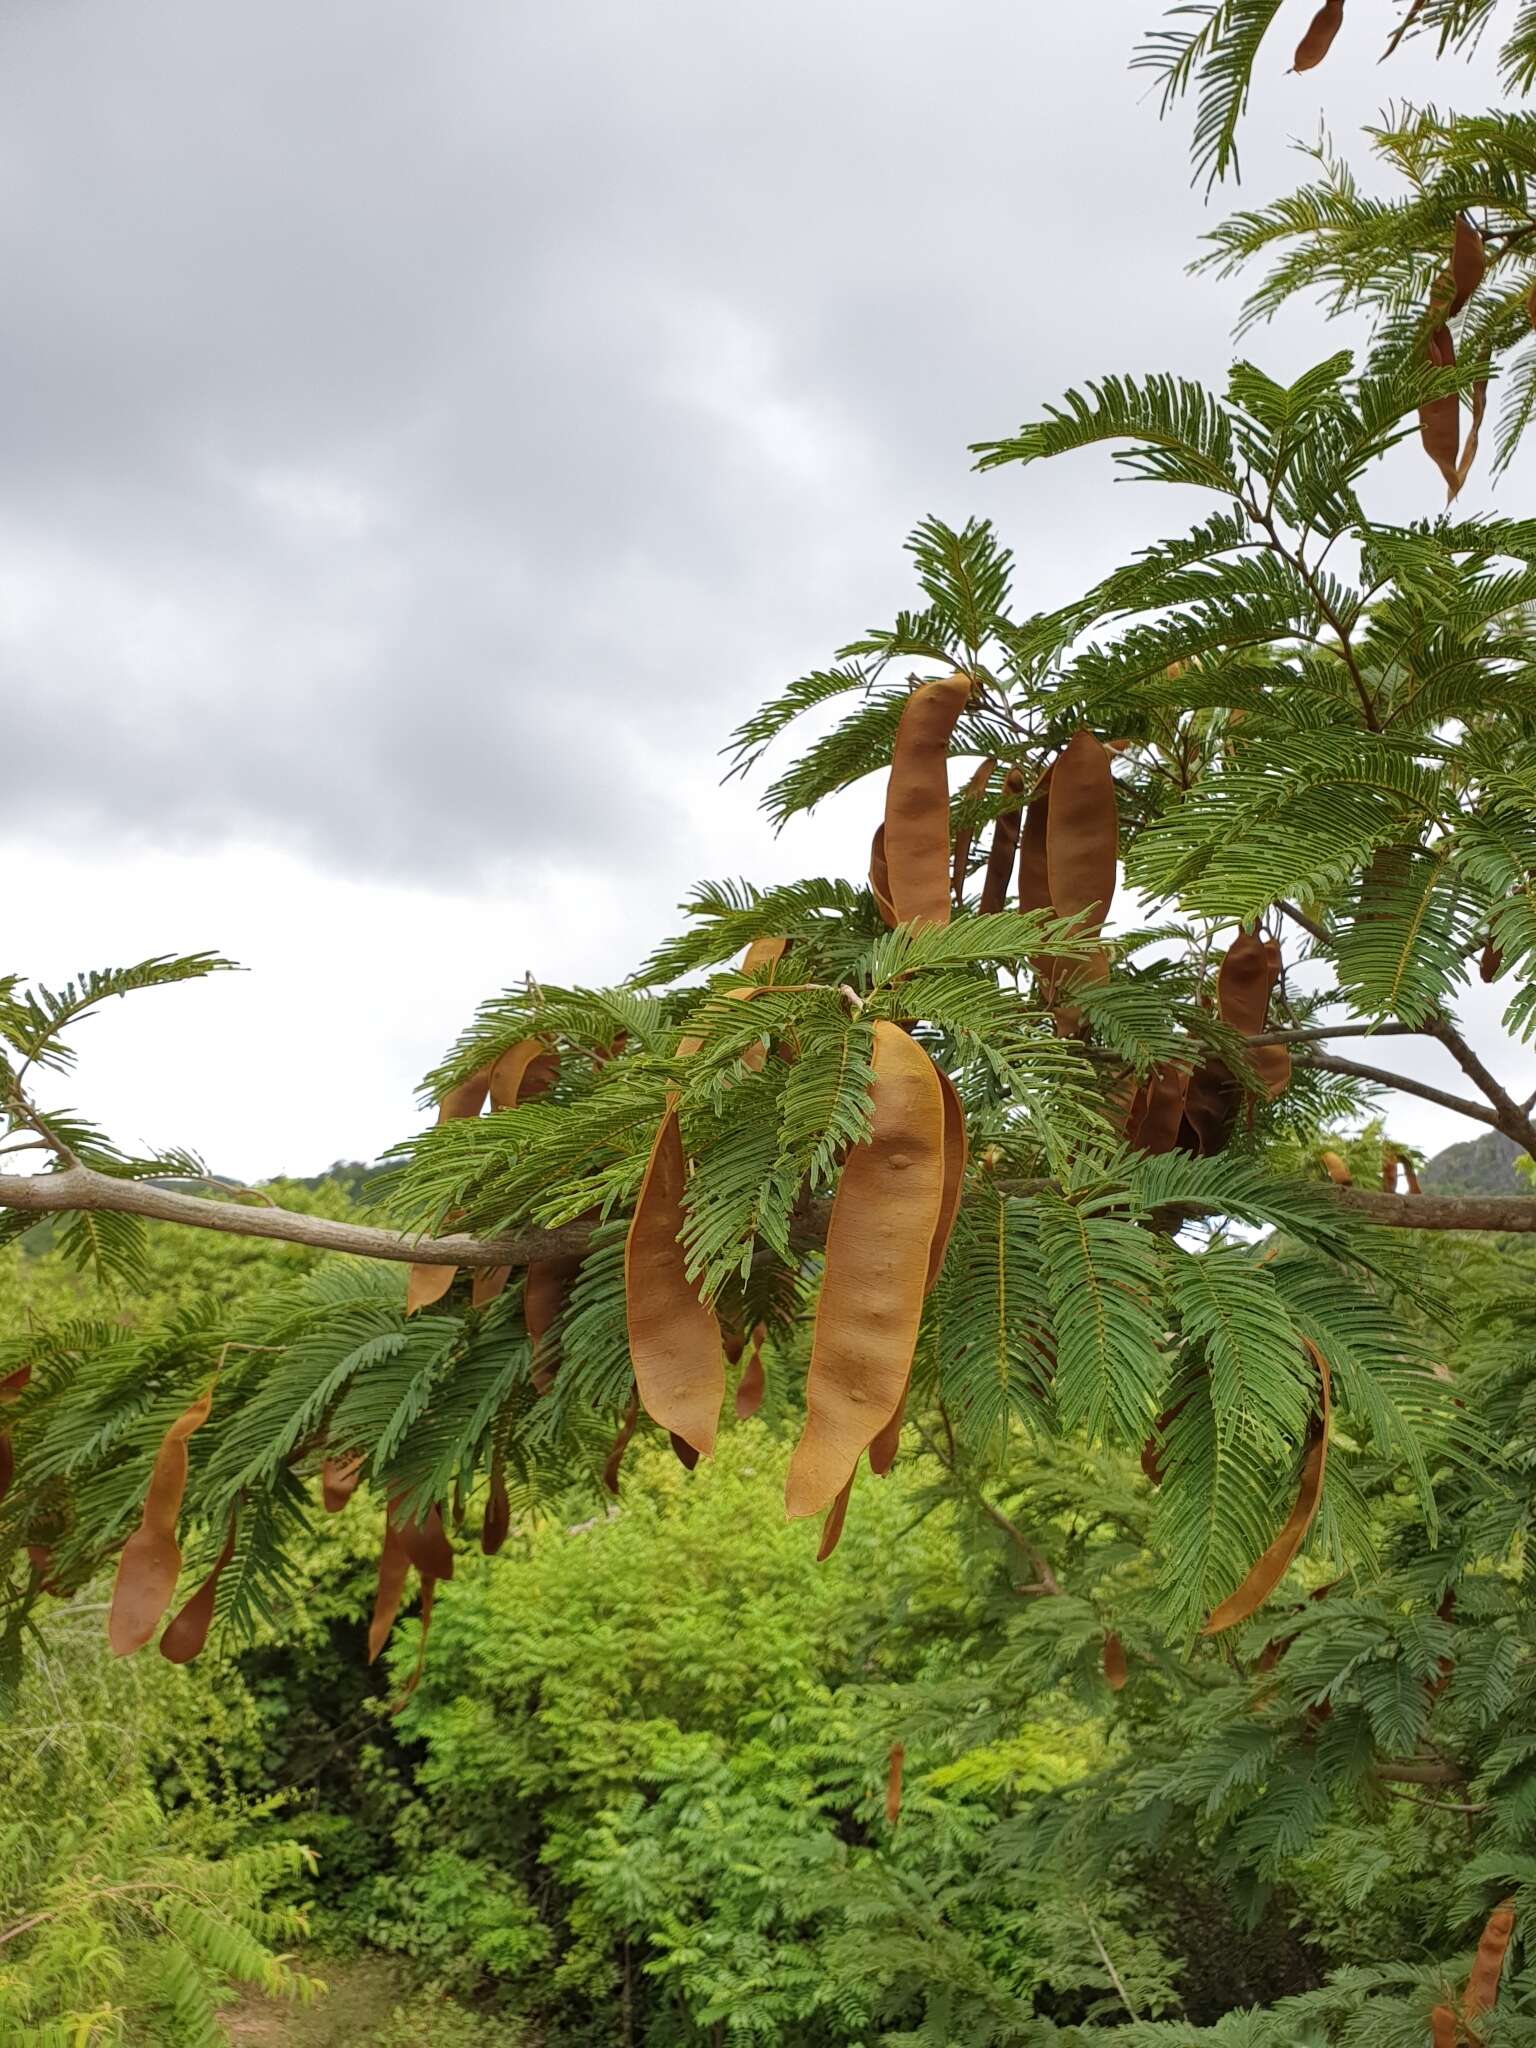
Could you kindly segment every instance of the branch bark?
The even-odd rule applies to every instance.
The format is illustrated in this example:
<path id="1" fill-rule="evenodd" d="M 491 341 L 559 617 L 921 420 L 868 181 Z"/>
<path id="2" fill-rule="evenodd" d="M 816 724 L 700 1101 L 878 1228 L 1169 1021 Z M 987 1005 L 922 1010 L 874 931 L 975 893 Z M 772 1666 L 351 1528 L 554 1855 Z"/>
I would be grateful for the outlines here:
<path id="1" fill-rule="evenodd" d="M 86 1211 L 107 1211 L 234 1235 L 295 1243 L 341 1254 L 404 1263 L 520 1268 L 535 1260 L 581 1255 L 590 1239 L 590 1225 L 574 1222 L 554 1230 L 528 1229 L 492 1239 L 463 1234 L 429 1237 L 298 1213 L 278 1207 L 249 1208 L 138 1182 L 117 1179 L 82 1167 L 64 1171 L 28 1177 L 0 1175 L 0 1209 L 38 1216 Z M 1320 1189 L 1335 1206 L 1385 1228 L 1536 1234 L 1536 1197 L 1399 1195 L 1329 1185 Z M 796 1225 L 806 1242 L 818 1242 L 824 1236 L 831 1203 L 811 1203 Z M 1025 1197 L 1053 1186 L 1046 1180 L 1003 1182 L 1006 1193 Z M 1215 1206 L 1169 1204 L 1187 1218 L 1218 1212 Z"/>

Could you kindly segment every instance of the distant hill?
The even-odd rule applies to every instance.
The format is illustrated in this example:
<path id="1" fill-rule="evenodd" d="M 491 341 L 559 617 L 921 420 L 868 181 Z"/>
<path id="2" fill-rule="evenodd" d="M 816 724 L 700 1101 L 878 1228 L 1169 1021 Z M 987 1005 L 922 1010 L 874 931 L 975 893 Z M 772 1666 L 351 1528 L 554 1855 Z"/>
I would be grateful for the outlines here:
<path id="1" fill-rule="evenodd" d="M 1516 1172 L 1515 1161 L 1523 1156 L 1521 1147 L 1500 1132 L 1490 1131 L 1479 1138 L 1455 1143 L 1435 1155 L 1427 1164 L 1421 1178 L 1426 1191 L 1444 1194 L 1484 1195 L 1530 1194 L 1531 1182 Z"/>

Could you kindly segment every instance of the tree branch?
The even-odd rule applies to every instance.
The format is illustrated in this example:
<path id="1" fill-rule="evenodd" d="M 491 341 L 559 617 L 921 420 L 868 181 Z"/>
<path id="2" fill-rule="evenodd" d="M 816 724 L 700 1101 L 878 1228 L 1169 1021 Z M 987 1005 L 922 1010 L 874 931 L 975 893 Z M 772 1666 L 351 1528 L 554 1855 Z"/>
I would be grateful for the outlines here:
<path id="1" fill-rule="evenodd" d="M 1468 1043 L 1451 1019 L 1442 1013 L 1435 1018 L 1430 1028 L 1432 1033 L 1449 1052 L 1487 1099 L 1495 1113 L 1493 1120 L 1498 1129 L 1517 1143 L 1532 1157 L 1536 1157 L 1536 1132 L 1529 1115 L 1507 1092 Z"/>
<path id="2" fill-rule="evenodd" d="M 1499 1117 L 1493 1109 L 1469 1099 L 1458 1097 L 1425 1082 L 1331 1054 L 1309 1052 L 1306 1063 L 1315 1068 L 1361 1079 L 1419 1097 L 1468 1118 L 1495 1128 L 1503 1128 Z"/>
<path id="3" fill-rule="evenodd" d="M 220 1233 L 300 1244 L 339 1254 L 396 1262 L 486 1268 L 504 1265 L 520 1268 L 535 1260 L 581 1255 L 590 1239 L 591 1226 L 575 1221 L 554 1230 L 528 1228 L 497 1239 L 461 1234 L 433 1238 L 299 1213 L 278 1207 L 254 1208 L 187 1195 L 149 1183 L 118 1179 L 84 1167 L 34 1176 L 0 1175 L 0 1209 L 37 1216 L 90 1211 L 121 1213 Z M 1388 1228 L 1536 1234 L 1536 1196 L 1410 1196 L 1320 1184 L 1318 1191 L 1338 1209 Z M 809 1205 L 797 1222 L 797 1232 L 812 1244 L 824 1237 L 831 1204 L 823 1200 Z M 1047 1179 L 999 1182 L 1004 1192 L 1024 1199 L 1054 1186 Z M 1188 1219 L 1220 1212 L 1219 1203 L 1173 1202 L 1166 1206 Z"/>

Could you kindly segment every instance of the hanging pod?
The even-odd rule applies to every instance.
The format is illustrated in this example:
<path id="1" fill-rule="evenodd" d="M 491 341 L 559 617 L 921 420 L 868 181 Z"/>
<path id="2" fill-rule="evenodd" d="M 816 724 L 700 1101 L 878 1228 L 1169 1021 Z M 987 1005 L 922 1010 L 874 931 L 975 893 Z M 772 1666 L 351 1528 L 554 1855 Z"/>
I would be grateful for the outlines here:
<path id="1" fill-rule="evenodd" d="M 1125 1686 L 1128 1678 L 1128 1660 L 1122 1641 L 1116 1632 L 1111 1629 L 1105 1631 L 1102 1644 L 1101 1663 L 1104 1677 L 1111 1690 L 1118 1692 Z"/>
<path id="2" fill-rule="evenodd" d="M 408 1316 L 442 1299 L 452 1286 L 457 1270 L 456 1266 L 416 1263 L 409 1268 L 405 1311 Z M 486 1067 L 448 1091 L 439 1104 L 437 1122 L 439 1126 L 446 1122 L 479 1116 L 489 1088 L 490 1069 Z"/>
<path id="3" fill-rule="evenodd" d="M 1084 729 L 1077 731 L 1051 767 L 1049 799 L 1045 812 L 1045 878 L 1050 908 L 1058 918 L 1071 919 L 1077 932 L 1088 937 L 1100 932 L 1113 902 L 1118 856 L 1118 817 L 1110 754 L 1092 733 Z M 1088 958 L 1052 962 L 1052 994 L 1105 981 L 1109 972 L 1108 953 L 1101 948 Z M 1081 1013 L 1068 1003 L 1057 1012 L 1057 1029 L 1065 1036 L 1080 1029 Z M 1037 907 L 1026 901 L 1022 861 L 1020 908 Z"/>
<path id="4" fill-rule="evenodd" d="M 1241 1585 L 1214 1609 L 1201 1632 L 1207 1635 L 1223 1632 L 1252 1616 L 1277 1587 L 1296 1556 L 1316 1514 L 1324 1482 L 1331 1412 L 1331 1375 L 1324 1355 L 1309 1339 L 1301 1339 L 1315 1367 L 1319 1384 L 1319 1400 L 1309 1419 L 1296 1501 L 1282 1530 L 1250 1570 Z"/>
<path id="5" fill-rule="evenodd" d="M 208 1418 L 212 1396 L 211 1388 L 170 1425 L 156 1455 L 139 1527 L 131 1534 L 120 1555 L 108 1615 L 108 1640 L 113 1653 L 121 1657 L 140 1648 L 150 1640 L 173 1596 L 182 1560 L 176 1532 L 188 1474 L 187 1440 Z"/>
<path id="6" fill-rule="evenodd" d="M 219 1582 L 234 1553 L 237 1530 L 237 1508 L 231 1508 L 225 1539 L 215 1564 L 199 1588 L 163 1632 L 159 1645 L 160 1653 L 170 1662 L 180 1665 L 193 1660 L 205 1646 L 213 1619 Z"/>
<path id="7" fill-rule="evenodd" d="M 824 1512 L 851 1478 L 857 1459 L 896 1413 L 910 1370 L 944 1198 L 945 1091 L 933 1060 L 901 1027 L 881 1019 L 874 1024 L 872 1121 L 869 1139 L 849 1151 L 833 1202 L 807 1382 L 805 1429 L 790 1461 L 785 1503 L 792 1518 Z"/>
<path id="8" fill-rule="evenodd" d="M 1319 65 L 1327 55 L 1344 19 L 1344 0 L 1324 0 L 1324 4 L 1317 10 L 1294 54 L 1293 69 L 1297 73 L 1305 72 Z"/>
<path id="9" fill-rule="evenodd" d="M 872 839 L 869 869 L 869 884 L 879 915 L 887 927 L 894 927 L 899 921 L 891 895 L 890 875 L 885 850 L 885 825 L 877 827 Z"/>
<path id="10" fill-rule="evenodd" d="M 962 907 L 974 835 L 972 827 L 968 820 L 972 807 L 977 804 L 985 793 L 996 765 L 995 757 L 987 757 L 972 774 L 962 790 L 962 814 L 955 832 L 952 862 L 952 891 L 956 910 Z"/>
<path id="11" fill-rule="evenodd" d="M 856 1471 L 856 1466 L 833 1501 L 825 1517 L 816 1557 L 818 1563 L 825 1562 L 833 1553 L 837 1547 L 844 1529 Z"/>
<path id="12" fill-rule="evenodd" d="M 980 914 L 1001 912 L 1006 906 L 1014 865 L 1014 859 L 1020 840 L 1025 777 L 1017 768 L 1010 768 L 1004 780 L 1004 796 L 1014 801 L 995 820 L 979 905 Z"/>
<path id="13" fill-rule="evenodd" d="M 327 1513 L 334 1514 L 344 1509 L 360 1482 L 365 1461 L 364 1453 L 357 1453 L 343 1459 L 327 1458 L 323 1463 L 321 1477 L 323 1507 Z"/>
<path id="14" fill-rule="evenodd" d="M 624 1455 L 638 1422 L 639 1402 L 637 1389 L 632 1390 L 619 1429 L 611 1445 L 603 1468 L 602 1483 L 607 1490 L 616 1497 L 619 1493 L 619 1478 Z"/>
<path id="15" fill-rule="evenodd" d="M 373 1664 L 387 1641 L 400 1607 L 410 1569 L 410 1560 L 393 1519 L 386 1513 L 383 1539 L 378 1566 L 375 1602 L 369 1626 L 367 1661 Z"/>
<path id="16" fill-rule="evenodd" d="M 885 1816 L 888 1824 L 893 1827 L 898 1823 L 902 1804 L 905 1745 L 898 1741 L 892 1744 L 889 1752 L 885 1801 Z"/>
<path id="17" fill-rule="evenodd" d="M 481 1548 L 484 1555 L 495 1556 L 503 1546 L 510 1529 L 510 1502 L 506 1483 L 504 1459 L 499 1448 L 492 1455 L 488 1498 L 482 1521 Z"/>
<path id="18" fill-rule="evenodd" d="M 763 1348 L 767 1333 L 766 1324 L 760 1321 L 754 1325 L 751 1335 L 752 1349 L 747 1366 L 738 1384 L 735 1397 L 735 1413 L 738 1420 L 746 1420 L 756 1415 L 760 1408 L 765 1394 L 765 1371 L 763 1357 Z"/>
<path id="19" fill-rule="evenodd" d="M 454 1575 L 454 1555 L 444 1527 L 441 1506 L 434 1503 L 425 1516 L 418 1519 L 401 1515 L 397 1503 L 391 1505 L 390 1515 L 398 1540 L 408 1559 L 424 1579 L 451 1580 Z"/>
<path id="20" fill-rule="evenodd" d="M 918 685 L 904 705 L 897 731 L 886 797 L 883 850 L 889 881 L 888 897 L 897 922 L 947 923 L 950 916 L 950 874 L 948 752 L 951 733 L 972 692 L 969 678 L 958 674 Z"/>
<path id="21" fill-rule="evenodd" d="M 1463 2016 L 1469 2021 L 1492 2009 L 1497 2000 L 1503 1970 L 1515 1923 L 1515 1911 L 1512 1901 L 1506 1900 L 1492 1912 L 1484 1928 L 1462 2001 Z"/>
<path id="22" fill-rule="evenodd" d="M 489 1093 L 492 1112 L 512 1108 L 546 1091 L 558 1077 L 561 1056 L 542 1039 L 530 1036 L 507 1049 L 492 1066 L 489 1077 Z M 472 1279 L 471 1302 L 476 1309 L 486 1306 L 503 1292 L 512 1273 L 510 1266 L 477 1269 Z M 526 1285 L 534 1284 L 534 1273 L 542 1261 L 529 1266 Z"/>

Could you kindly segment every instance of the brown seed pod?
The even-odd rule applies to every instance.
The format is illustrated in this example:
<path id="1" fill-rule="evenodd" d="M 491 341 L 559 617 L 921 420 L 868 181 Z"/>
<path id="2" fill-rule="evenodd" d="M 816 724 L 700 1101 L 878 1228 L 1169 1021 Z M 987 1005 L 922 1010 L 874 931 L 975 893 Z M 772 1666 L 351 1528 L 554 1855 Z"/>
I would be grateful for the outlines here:
<path id="1" fill-rule="evenodd" d="M 211 1409 L 211 1388 L 170 1425 L 157 1453 L 139 1526 L 129 1538 L 119 1558 L 108 1616 L 108 1640 L 113 1653 L 121 1657 L 140 1648 L 150 1640 L 173 1596 L 182 1560 L 176 1530 L 188 1473 L 187 1439 L 204 1423 Z"/>
<path id="2" fill-rule="evenodd" d="M 394 1521 L 386 1514 L 382 1547 L 379 1560 L 376 1596 L 368 1636 L 368 1663 L 375 1662 L 390 1634 L 402 1600 L 410 1568 L 410 1559 Z"/>
<path id="3" fill-rule="evenodd" d="M 1170 1062 L 1151 1070 L 1143 1090 L 1138 1122 L 1128 1133 L 1131 1142 L 1150 1155 L 1160 1156 L 1176 1148 L 1192 1078 L 1189 1068 Z"/>
<path id="4" fill-rule="evenodd" d="M 902 1803 L 904 1763 L 904 1745 L 899 1741 L 892 1744 L 889 1752 L 885 1804 L 885 1816 L 888 1824 L 893 1827 L 899 1822 Z"/>
<path id="5" fill-rule="evenodd" d="M 1479 959 L 1479 978 L 1485 983 L 1490 983 L 1497 979 L 1503 970 L 1503 954 L 1490 932 Z"/>
<path id="6" fill-rule="evenodd" d="M 1430 2016 L 1432 2043 L 1432 2048 L 1456 2048 L 1459 2030 L 1457 2018 L 1452 2009 L 1443 2004 L 1438 2004 L 1432 2008 Z"/>
<path id="7" fill-rule="evenodd" d="M 686 1471 L 692 1472 L 698 1463 L 699 1453 L 695 1447 L 673 1430 L 668 1434 L 671 1447 L 678 1461 Z"/>
<path id="8" fill-rule="evenodd" d="M 950 915 L 950 878 L 948 748 L 952 731 L 971 694 L 970 679 L 958 674 L 920 684 L 908 698 L 898 726 L 888 784 L 884 820 L 884 850 L 889 878 L 889 898 L 898 922 L 948 923 Z"/>
<path id="9" fill-rule="evenodd" d="M 398 1715 L 419 1685 L 424 1669 L 426 1650 L 436 1591 L 436 1582 L 430 1575 L 422 1575 L 419 1614 L 420 1632 L 416 1659 L 409 1677 L 390 1709 L 391 1716 Z"/>
<path id="10" fill-rule="evenodd" d="M 409 1561 L 424 1578 L 451 1580 L 454 1574 L 454 1555 L 444 1528 L 441 1507 L 434 1503 L 424 1518 L 418 1519 L 404 1516 L 391 1509 L 399 1542 Z"/>
<path id="11" fill-rule="evenodd" d="M 1201 1156 L 1212 1156 L 1223 1149 L 1231 1133 L 1240 1102 L 1240 1092 L 1233 1076 L 1222 1061 L 1205 1061 L 1192 1073 L 1186 1093 L 1180 1130 L 1180 1147 Z"/>
<path id="12" fill-rule="evenodd" d="M 878 1477 L 887 1477 L 895 1462 L 904 1421 L 911 1381 L 904 1389 L 895 1413 L 871 1442 L 867 1454 L 871 1471 Z"/>
<path id="13" fill-rule="evenodd" d="M 781 961 L 790 943 L 785 937 L 765 937 L 753 941 L 746 950 L 739 971 L 744 974 L 760 973 L 765 968 L 773 968 Z M 768 981 L 775 979 L 771 973 Z"/>
<path id="14" fill-rule="evenodd" d="M 237 1510 L 231 1509 L 225 1540 L 215 1564 L 197 1591 L 165 1629 L 159 1643 L 160 1652 L 167 1660 L 179 1665 L 193 1660 L 205 1646 L 213 1618 L 219 1581 L 234 1553 L 237 1528 Z"/>
<path id="15" fill-rule="evenodd" d="M 622 1421 L 607 1455 L 602 1474 L 602 1482 L 607 1491 L 615 1496 L 619 1494 L 619 1477 L 624 1455 L 638 1422 L 639 1402 L 637 1390 L 632 1390 Z"/>
<path id="16" fill-rule="evenodd" d="M 752 1331 L 752 1352 L 746 1369 L 739 1381 L 735 1397 L 735 1413 L 738 1420 L 750 1419 L 760 1409 L 765 1393 L 765 1373 L 762 1353 L 767 1331 L 764 1322 L 757 1322 Z"/>
<path id="17" fill-rule="evenodd" d="M 1240 1586 L 1214 1609 L 1201 1632 L 1208 1635 L 1219 1633 L 1245 1620 L 1258 1609 L 1281 1582 L 1299 1550 L 1320 1504 L 1325 1473 L 1331 1406 L 1331 1378 L 1326 1360 L 1318 1348 L 1304 1337 L 1303 1342 L 1319 1377 L 1319 1402 L 1309 1420 L 1296 1502 L 1282 1530 L 1253 1566 Z"/>
<path id="18" fill-rule="evenodd" d="M 1449 494 L 1452 498 L 1459 495 L 1475 463 L 1479 445 L 1480 432 L 1486 409 L 1488 382 L 1486 378 L 1478 378 L 1473 387 L 1470 423 L 1467 436 L 1456 463 L 1454 486 Z"/>
<path id="19" fill-rule="evenodd" d="M 791 1517 L 823 1513 L 849 1479 L 859 1456 L 895 1413 L 908 1377 L 922 1312 L 928 1264 L 943 1201 L 945 1094 L 932 1058 L 896 1025 L 880 1019 L 874 1026 L 872 1135 L 848 1154 L 833 1204 L 808 1377 L 806 1426 L 790 1462 L 785 1504 Z"/>
<path id="20" fill-rule="evenodd" d="M 1106 1630 L 1103 1640 L 1102 1653 L 1102 1668 L 1105 1679 L 1111 1690 L 1118 1692 L 1125 1686 L 1128 1678 L 1128 1660 L 1123 1644 L 1117 1633 L 1112 1630 Z"/>
<path id="21" fill-rule="evenodd" d="M 885 825 L 877 827 L 872 839 L 869 872 L 869 884 L 880 918 L 889 927 L 894 927 L 899 920 L 890 892 L 890 878 L 885 849 Z"/>
<path id="22" fill-rule="evenodd" d="M 818 1563 L 826 1561 L 836 1549 L 843 1532 L 855 1474 L 851 1472 L 847 1480 L 834 1499 L 825 1517 L 816 1559 Z"/>
<path id="23" fill-rule="evenodd" d="M 676 1108 L 669 1105 L 656 1136 L 626 1240 L 624 1266 L 628 1337 L 640 1400 L 652 1419 L 703 1455 L 712 1451 L 726 1383 L 718 1322 L 687 1275 L 681 1239 L 686 1166 Z"/>
<path id="24" fill-rule="evenodd" d="M 1421 1185 L 1413 1164 L 1407 1157 L 1401 1157 L 1400 1162 L 1407 1193 L 1411 1196 L 1419 1196 L 1422 1192 Z"/>
<path id="25" fill-rule="evenodd" d="M 1486 264 L 1483 238 L 1464 213 L 1458 213 L 1455 225 L 1450 271 L 1454 290 L 1448 313 L 1453 316 L 1461 312 L 1483 280 Z"/>
<path id="26" fill-rule="evenodd" d="M 1051 905 L 1058 917 L 1073 918 L 1084 933 L 1097 933 L 1106 919 L 1114 896 L 1118 847 L 1118 818 L 1109 753 L 1091 732 L 1079 730 L 1053 765 L 1046 831 L 1047 878 Z"/>
<path id="27" fill-rule="evenodd" d="M 327 1458 L 322 1467 L 321 1481 L 323 1506 L 327 1513 L 334 1514 L 344 1509 L 359 1484 L 365 1461 L 364 1453 L 357 1453 L 345 1458 Z"/>
<path id="28" fill-rule="evenodd" d="M 979 906 L 980 914 L 991 914 L 1004 910 L 1013 873 L 1014 859 L 1020 839 L 1025 778 L 1017 768 L 1010 768 L 1004 780 L 1004 795 L 1015 800 L 995 821 Z"/>
<path id="29" fill-rule="evenodd" d="M 1469 2020 L 1492 2009 L 1497 1999 L 1503 1969 L 1515 1922 L 1515 1910 L 1512 1902 L 1506 1900 L 1492 1912 L 1485 1926 L 1462 2000 L 1463 2016 Z"/>
<path id="30" fill-rule="evenodd" d="M 1457 475 L 1460 434 L 1460 408 L 1458 394 L 1451 392 L 1425 402 L 1419 409 L 1421 441 L 1426 452 L 1439 470 L 1447 486 L 1449 496 L 1454 497 L 1459 487 Z M 1442 325 L 1432 330 L 1427 343 L 1428 358 L 1432 366 L 1442 368 L 1454 366 L 1455 360 L 1454 344 L 1448 328 Z"/>
<path id="31" fill-rule="evenodd" d="M 963 821 L 956 828 L 952 864 L 952 890 L 956 909 L 962 906 L 974 834 L 969 824 Z M 996 766 L 995 757 L 987 757 L 969 779 L 962 793 L 964 803 L 969 806 L 978 802 L 986 790 Z"/>
<path id="32" fill-rule="evenodd" d="M 1382 1192 L 1395 1193 L 1398 1183 L 1400 1161 L 1397 1154 L 1389 1148 L 1384 1148 L 1382 1157 L 1381 1178 Z"/>
<path id="33" fill-rule="evenodd" d="M 546 1091 L 559 1076 L 560 1054 L 539 1037 L 526 1037 L 504 1051 L 489 1070 L 488 1090 L 492 1112 L 510 1109 Z"/>
<path id="34" fill-rule="evenodd" d="M 1159 1414 L 1155 1421 L 1153 1434 L 1146 1439 L 1140 1454 L 1140 1462 L 1143 1473 L 1153 1485 L 1160 1485 L 1162 1480 L 1160 1453 L 1162 1441 L 1171 1425 L 1193 1397 L 1193 1392 L 1186 1394 L 1177 1402 Z"/>
<path id="35" fill-rule="evenodd" d="M 523 1301 L 524 1321 L 532 1348 L 532 1382 L 539 1395 L 549 1392 L 559 1367 L 559 1345 L 556 1330 L 572 1284 L 580 1271 L 582 1260 L 577 1256 L 531 1261 L 526 1271 Z"/>
<path id="36" fill-rule="evenodd" d="M 1324 4 L 1317 10 L 1294 54 L 1293 70 L 1298 73 L 1307 71 L 1319 65 L 1327 55 L 1342 24 L 1344 16 L 1344 0 L 1324 0 Z"/>
<path id="37" fill-rule="evenodd" d="M 1347 1186 L 1353 1185 L 1352 1175 L 1346 1163 L 1337 1153 L 1330 1150 L 1323 1150 L 1319 1155 L 1320 1162 L 1331 1181 L 1338 1185 Z"/>
<path id="38" fill-rule="evenodd" d="M 505 1543 L 510 1527 L 510 1505 L 502 1453 L 497 1449 L 492 1457 L 488 1498 L 482 1521 L 481 1538 L 482 1553 L 487 1556 L 497 1555 Z"/>
<path id="39" fill-rule="evenodd" d="M 454 1265 L 414 1264 L 408 1269 L 406 1311 L 408 1316 L 441 1300 L 452 1286 L 457 1270 Z M 491 1070 L 488 1066 L 450 1089 L 440 1101 L 437 1121 L 439 1125 L 450 1121 L 479 1116 L 488 1093 Z"/>
<path id="40" fill-rule="evenodd" d="M 504 1291 L 512 1271 L 510 1265 L 491 1268 L 477 1268 L 473 1274 L 471 1288 L 471 1305 L 478 1309 L 486 1306 Z"/>

